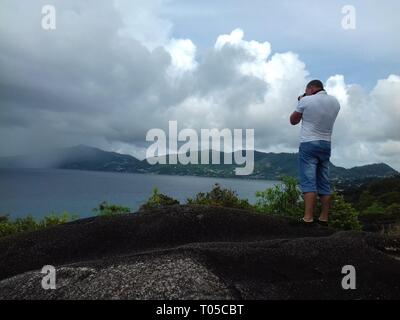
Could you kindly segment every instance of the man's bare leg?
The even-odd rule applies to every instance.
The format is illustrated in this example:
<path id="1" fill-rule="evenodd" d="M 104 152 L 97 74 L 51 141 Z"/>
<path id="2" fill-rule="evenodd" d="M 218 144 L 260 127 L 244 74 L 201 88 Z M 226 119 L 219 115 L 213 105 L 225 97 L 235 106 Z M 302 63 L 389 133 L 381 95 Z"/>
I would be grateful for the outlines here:
<path id="1" fill-rule="evenodd" d="M 306 222 L 310 222 L 313 221 L 314 214 L 314 210 L 316 205 L 316 201 L 317 197 L 315 192 L 304 193 L 305 210 L 304 219 Z"/>
<path id="2" fill-rule="evenodd" d="M 320 196 L 320 199 L 322 207 L 321 214 L 319 220 L 322 221 L 327 222 L 329 217 L 329 212 L 331 205 L 332 196 L 330 195 L 322 195 L 324 196 Z"/>

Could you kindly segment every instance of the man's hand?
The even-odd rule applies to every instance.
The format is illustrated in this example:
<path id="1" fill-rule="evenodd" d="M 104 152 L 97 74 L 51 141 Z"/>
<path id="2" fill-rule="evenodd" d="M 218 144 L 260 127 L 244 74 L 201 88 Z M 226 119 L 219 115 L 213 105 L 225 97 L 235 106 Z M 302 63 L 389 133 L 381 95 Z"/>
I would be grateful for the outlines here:
<path id="1" fill-rule="evenodd" d="M 290 122 L 292 125 L 296 125 L 301 122 L 302 117 L 302 113 L 300 113 L 296 111 L 295 112 L 294 111 L 290 117 Z"/>

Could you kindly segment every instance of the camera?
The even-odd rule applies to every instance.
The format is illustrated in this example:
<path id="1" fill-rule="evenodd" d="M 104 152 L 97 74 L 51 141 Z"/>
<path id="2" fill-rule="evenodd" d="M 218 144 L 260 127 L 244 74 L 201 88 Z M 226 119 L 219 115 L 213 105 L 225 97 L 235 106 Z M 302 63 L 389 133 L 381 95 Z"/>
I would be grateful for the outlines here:
<path id="1" fill-rule="evenodd" d="M 302 100 L 300 99 L 306 96 L 306 93 L 304 93 L 304 94 L 298 97 L 298 101 Z"/>

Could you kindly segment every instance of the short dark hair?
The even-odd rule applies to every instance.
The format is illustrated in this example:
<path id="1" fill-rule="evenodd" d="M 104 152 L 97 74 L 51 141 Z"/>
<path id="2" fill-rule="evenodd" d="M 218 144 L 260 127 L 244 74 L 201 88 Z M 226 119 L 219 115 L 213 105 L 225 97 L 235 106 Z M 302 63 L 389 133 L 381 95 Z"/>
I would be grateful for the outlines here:
<path id="1" fill-rule="evenodd" d="M 323 83 L 319 80 L 314 80 L 310 81 L 307 85 L 307 88 L 314 87 L 322 89 L 324 89 Z"/>

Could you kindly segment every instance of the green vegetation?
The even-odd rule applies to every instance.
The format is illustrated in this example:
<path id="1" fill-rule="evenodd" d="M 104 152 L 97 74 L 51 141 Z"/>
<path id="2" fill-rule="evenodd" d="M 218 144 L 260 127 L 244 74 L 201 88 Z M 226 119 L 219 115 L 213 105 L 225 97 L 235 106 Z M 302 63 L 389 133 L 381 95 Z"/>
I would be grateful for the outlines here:
<path id="1" fill-rule="evenodd" d="M 150 197 L 147 202 L 142 205 L 139 209 L 139 211 L 143 211 L 160 208 L 167 206 L 175 205 L 180 204 L 179 201 L 163 194 L 160 194 L 158 188 L 154 188 Z"/>
<path id="2" fill-rule="evenodd" d="M 304 210 L 304 201 L 296 179 L 291 177 L 282 177 L 283 185 L 277 185 L 264 191 L 256 193 L 257 201 L 255 207 L 258 212 L 266 214 L 271 214 L 299 218 L 303 216 Z M 335 192 L 333 195 L 332 205 L 330 215 L 330 226 L 337 229 L 346 230 L 360 230 L 361 226 L 358 220 L 358 212 L 353 208 L 351 204 L 347 203 L 342 196 Z M 316 214 L 318 214 L 321 209 L 319 204 L 316 209 Z"/>
<path id="3" fill-rule="evenodd" d="M 18 233 L 35 231 L 75 220 L 79 217 L 65 212 L 58 214 L 53 212 L 49 215 L 44 217 L 41 221 L 37 221 L 30 215 L 24 218 L 18 218 L 13 221 L 10 220 L 8 215 L 4 215 L 0 216 L 0 237 L 11 235 Z"/>
<path id="4" fill-rule="evenodd" d="M 344 191 L 345 200 L 353 204 L 353 205 L 360 213 L 361 216 L 374 214 L 383 215 L 400 215 L 400 175 L 398 175 L 393 177 L 373 180 L 356 188 L 349 188 Z"/>
<path id="5" fill-rule="evenodd" d="M 53 212 L 45 216 L 40 220 L 38 221 L 30 215 L 26 217 L 13 220 L 10 219 L 8 215 L 0 215 L 0 238 L 11 235 L 26 232 L 31 232 L 66 223 L 79 219 L 78 215 L 71 214 L 67 212 L 57 213 Z M 130 208 L 112 204 L 110 205 L 104 201 L 98 207 L 93 209 L 94 213 L 99 216 L 110 216 L 127 213 L 131 212 Z"/>
<path id="6" fill-rule="evenodd" d="M 256 193 L 257 202 L 254 206 L 249 203 L 247 199 L 240 199 L 234 190 L 222 188 L 219 184 L 215 184 L 210 192 L 203 193 L 203 192 L 198 193 L 194 198 L 187 199 L 187 205 L 208 205 L 235 208 L 249 210 L 253 210 L 262 214 L 269 214 L 298 218 L 302 216 L 304 211 L 304 201 L 296 179 L 289 177 L 282 177 L 283 185 L 278 185 Z M 361 225 L 358 219 L 358 212 L 353 208 L 351 204 L 346 202 L 342 196 L 335 192 L 333 198 L 330 219 L 330 226 L 343 230 L 361 230 Z M 151 197 L 141 208 L 142 211 L 147 209 L 158 208 L 176 204 L 180 202 L 161 193 L 155 188 Z"/>
<path id="7" fill-rule="evenodd" d="M 186 203 L 189 205 L 204 205 L 219 206 L 242 209 L 253 210 L 254 208 L 249 204 L 248 200 L 239 199 L 235 191 L 228 189 L 221 188 L 221 187 L 218 183 L 215 184 L 210 192 L 203 193 L 203 192 L 198 193 L 194 198 L 187 199 Z M 159 189 L 154 188 L 151 196 L 146 203 L 145 203 L 140 207 L 139 211 L 143 211 L 160 208 L 173 205 L 178 205 L 181 203 L 179 201 L 166 195 L 159 193 Z"/>
<path id="8" fill-rule="evenodd" d="M 122 214 L 126 214 L 131 212 L 131 209 L 128 207 L 126 207 L 114 204 L 109 204 L 105 201 L 101 202 L 98 207 L 93 209 L 92 212 L 99 216 L 113 216 Z"/>
<path id="9" fill-rule="evenodd" d="M 400 218 L 400 203 L 393 203 L 393 204 L 386 207 L 385 212 L 386 214 L 395 216 L 399 218 Z"/>
<path id="10" fill-rule="evenodd" d="M 390 236 L 400 236 L 400 222 L 395 223 L 388 231 L 387 234 Z"/>
<path id="11" fill-rule="evenodd" d="M 353 206 L 345 201 L 343 196 L 335 192 L 333 195 L 332 205 L 330 214 L 329 223 L 331 227 L 342 230 L 361 230 L 362 228 L 358 218 L 359 214 L 357 210 L 353 208 Z"/>
<path id="12" fill-rule="evenodd" d="M 379 203 L 375 201 L 368 207 L 361 212 L 362 215 L 375 214 L 384 214 L 385 212 L 385 208 L 379 204 Z"/>
<path id="13" fill-rule="evenodd" d="M 287 177 L 281 177 L 283 185 L 277 185 L 264 191 L 260 191 L 256 193 L 257 202 L 255 206 L 257 212 L 278 215 L 283 215 L 298 218 L 302 216 L 304 209 L 304 203 L 301 197 L 302 194 L 297 185 L 297 181 L 295 178 Z"/>
<path id="14" fill-rule="evenodd" d="M 235 191 L 228 189 L 224 189 L 217 183 L 210 192 L 205 193 L 201 192 L 196 195 L 194 199 L 187 199 L 187 204 L 194 205 L 207 205 L 227 207 L 241 209 L 252 210 L 255 208 L 251 205 L 250 205 L 247 199 L 240 199 Z"/>

